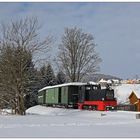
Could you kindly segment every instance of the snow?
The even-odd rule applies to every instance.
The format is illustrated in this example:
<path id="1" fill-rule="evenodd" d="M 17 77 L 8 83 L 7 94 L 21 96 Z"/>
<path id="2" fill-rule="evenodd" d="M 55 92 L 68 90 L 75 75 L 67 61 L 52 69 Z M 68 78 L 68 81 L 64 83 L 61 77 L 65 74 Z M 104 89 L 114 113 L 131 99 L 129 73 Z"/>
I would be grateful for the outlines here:
<path id="1" fill-rule="evenodd" d="M 76 82 L 72 82 L 72 83 L 58 84 L 60 85 L 51 86 L 47 86 L 39 90 L 39 92 L 47 89 L 55 88 L 65 86 L 75 86 L 86 85 L 87 83 Z"/>
<path id="2" fill-rule="evenodd" d="M 140 119 L 136 119 L 136 114 L 140 114 L 140 112 L 122 111 L 92 111 L 73 109 L 58 108 L 48 107 L 37 105 L 26 110 L 26 116 L 9 115 L 10 111 L 11 110 L 7 109 L 1 110 L 0 117 L 0 137 L 7 138 L 22 138 L 60 138 L 115 138 L 135 138 L 140 137 L 139 128 L 140 130 Z M 123 84 L 115 87 L 115 95 L 118 99 L 118 102 L 127 102 L 128 98 L 133 90 L 136 94 L 140 94 L 140 84 Z"/>
<path id="3" fill-rule="evenodd" d="M 101 83 L 107 83 L 107 81 L 103 79 L 102 79 L 98 82 Z"/>
<path id="4" fill-rule="evenodd" d="M 112 84 L 112 81 L 111 80 L 107 80 L 108 85 L 109 84 Z"/>
<path id="5" fill-rule="evenodd" d="M 99 84 L 93 81 L 89 81 L 88 84 L 94 85 L 98 85 Z"/>
<path id="6" fill-rule="evenodd" d="M 132 92 L 132 91 L 135 92 L 135 93 L 139 99 L 140 97 L 140 84 L 122 84 L 118 86 L 116 86 L 112 89 L 114 89 L 115 97 L 117 98 L 117 102 L 120 103 L 124 103 L 128 101 L 130 99 L 128 99 L 130 95 Z"/>
<path id="7" fill-rule="evenodd" d="M 0 112 L 1 115 L 5 115 L 12 114 L 12 110 L 10 109 L 1 109 Z"/>
<path id="8" fill-rule="evenodd" d="M 55 88 L 65 86 L 78 86 L 90 84 L 93 85 L 98 85 L 98 83 L 91 81 L 87 82 L 89 83 L 76 82 L 66 83 L 53 86 L 47 86 L 39 90 L 39 92 L 47 89 Z"/>
<path id="9" fill-rule="evenodd" d="M 136 114 L 139 112 L 119 111 L 106 111 L 102 112 L 98 111 L 90 111 L 74 109 L 69 109 L 57 108 L 38 106 L 40 105 L 29 108 L 26 112 L 28 114 L 25 116 L 7 115 L 0 115 L 0 137 L 6 138 L 11 137 L 18 138 L 16 137 L 28 138 L 32 137 L 33 138 L 68 138 L 74 138 L 72 137 L 79 138 L 94 138 L 111 137 L 109 138 L 115 137 L 119 138 L 120 137 L 132 137 L 140 137 L 139 129 L 140 127 L 140 119 L 136 119 Z"/>

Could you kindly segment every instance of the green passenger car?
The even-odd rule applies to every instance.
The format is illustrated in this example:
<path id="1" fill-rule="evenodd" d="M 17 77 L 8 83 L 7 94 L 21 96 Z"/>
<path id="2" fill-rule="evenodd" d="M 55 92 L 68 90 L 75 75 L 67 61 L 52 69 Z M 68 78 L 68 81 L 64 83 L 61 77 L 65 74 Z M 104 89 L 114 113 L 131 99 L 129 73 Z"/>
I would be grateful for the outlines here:
<path id="1" fill-rule="evenodd" d="M 80 86 L 70 86 L 72 85 L 68 86 L 62 87 L 61 98 L 61 103 L 64 104 L 69 105 L 73 105 L 77 103 L 78 101 L 78 87 Z"/>
<path id="2" fill-rule="evenodd" d="M 61 87 L 61 94 L 60 92 L 61 96 L 61 104 L 68 104 L 68 86 L 63 86 L 65 87 Z"/>
<path id="3" fill-rule="evenodd" d="M 48 104 L 58 104 L 58 88 L 50 88 L 52 89 L 47 89 L 46 92 L 46 99 L 45 103 Z"/>
<path id="4" fill-rule="evenodd" d="M 78 96 L 79 86 L 83 85 L 85 83 L 80 83 L 75 82 L 71 83 L 63 84 L 59 85 L 46 87 L 40 90 L 39 89 L 39 94 L 38 99 L 39 97 L 39 102 L 38 102 L 39 104 L 43 102 L 43 104 L 51 106 L 50 105 L 54 106 L 52 105 L 55 105 L 69 107 L 73 107 L 77 105 L 78 100 Z M 40 96 L 42 92 L 44 96 Z"/>

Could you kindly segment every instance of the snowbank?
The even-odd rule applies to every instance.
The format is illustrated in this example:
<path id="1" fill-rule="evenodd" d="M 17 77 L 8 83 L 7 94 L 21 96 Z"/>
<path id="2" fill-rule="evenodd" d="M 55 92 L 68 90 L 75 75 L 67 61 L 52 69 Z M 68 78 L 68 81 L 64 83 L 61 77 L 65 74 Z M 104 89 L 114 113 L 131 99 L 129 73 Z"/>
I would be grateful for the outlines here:
<path id="1" fill-rule="evenodd" d="M 26 113 L 29 114 L 44 115 L 53 116 L 64 115 L 68 115 L 69 113 L 78 112 L 79 112 L 79 110 L 71 109 L 59 108 L 47 107 L 39 105 L 32 107 L 26 110 Z"/>
<path id="2" fill-rule="evenodd" d="M 1 109 L 0 111 L 0 115 L 8 115 L 12 114 L 12 109 Z"/>
<path id="3" fill-rule="evenodd" d="M 39 105 L 32 107 L 26 110 L 26 113 L 30 115 L 39 115 L 56 116 L 68 116 L 75 117 L 73 116 L 84 118 L 102 118 L 104 116 L 107 118 L 111 117 L 114 118 L 122 118 L 127 119 L 134 118 L 135 120 L 135 114 L 139 113 L 138 112 L 126 111 L 91 111 L 85 110 L 71 109 L 59 108 L 47 107 Z"/>

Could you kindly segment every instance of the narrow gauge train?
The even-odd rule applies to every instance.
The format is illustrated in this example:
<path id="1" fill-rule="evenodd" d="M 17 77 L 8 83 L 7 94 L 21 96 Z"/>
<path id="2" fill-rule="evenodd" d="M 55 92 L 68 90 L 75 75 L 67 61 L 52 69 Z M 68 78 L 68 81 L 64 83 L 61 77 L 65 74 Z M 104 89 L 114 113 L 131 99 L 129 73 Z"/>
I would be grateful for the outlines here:
<path id="1" fill-rule="evenodd" d="M 38 104 L 48 106 L 52 106 L 63 107 L 70 108 L 68 107 L 82 109 L 95 110 L 99 110 L 101 111 L 113 109 L 117 104 L 117 102 L 115 98 L 114 97 L 114 90 L 109 88 L 101 89 L 101 86 L 97 84 L 82 83 L 74 82 L 73 83 L 69 83 L 53 86 L 49 86 L 39 90 L 38 95 Z"/>

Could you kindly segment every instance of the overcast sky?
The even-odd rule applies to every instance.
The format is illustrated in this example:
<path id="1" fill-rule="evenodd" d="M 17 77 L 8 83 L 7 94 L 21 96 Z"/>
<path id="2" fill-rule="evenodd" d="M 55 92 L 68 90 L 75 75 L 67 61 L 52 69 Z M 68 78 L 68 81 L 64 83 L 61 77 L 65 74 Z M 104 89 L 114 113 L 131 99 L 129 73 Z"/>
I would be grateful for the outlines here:
<path id="1" fill-rule="evenodd" d="M 106 74 L 114 75 L 123 78 L 134 78 L 136 74 L 140 76 L 140 3 L 0 3 L 0 22 L 8 22 L 12 19 L 15 19 L 21 17 L 30 16 L 37 16 L 41 25 L 43 26 L 41 32 L 40 32 L 42 37 L 46 35 L 50 34 L 56 37 L 56 42 L 60 42 L 60 38 L 64 31 L 64 27 L 69 27 L 76 26 L 82 28 L 86 32 L 93 34 L 95 41 L 97 45 L 96 49 L 103 61 L 101 64 L 101 68 L 100 72 Z"/>

